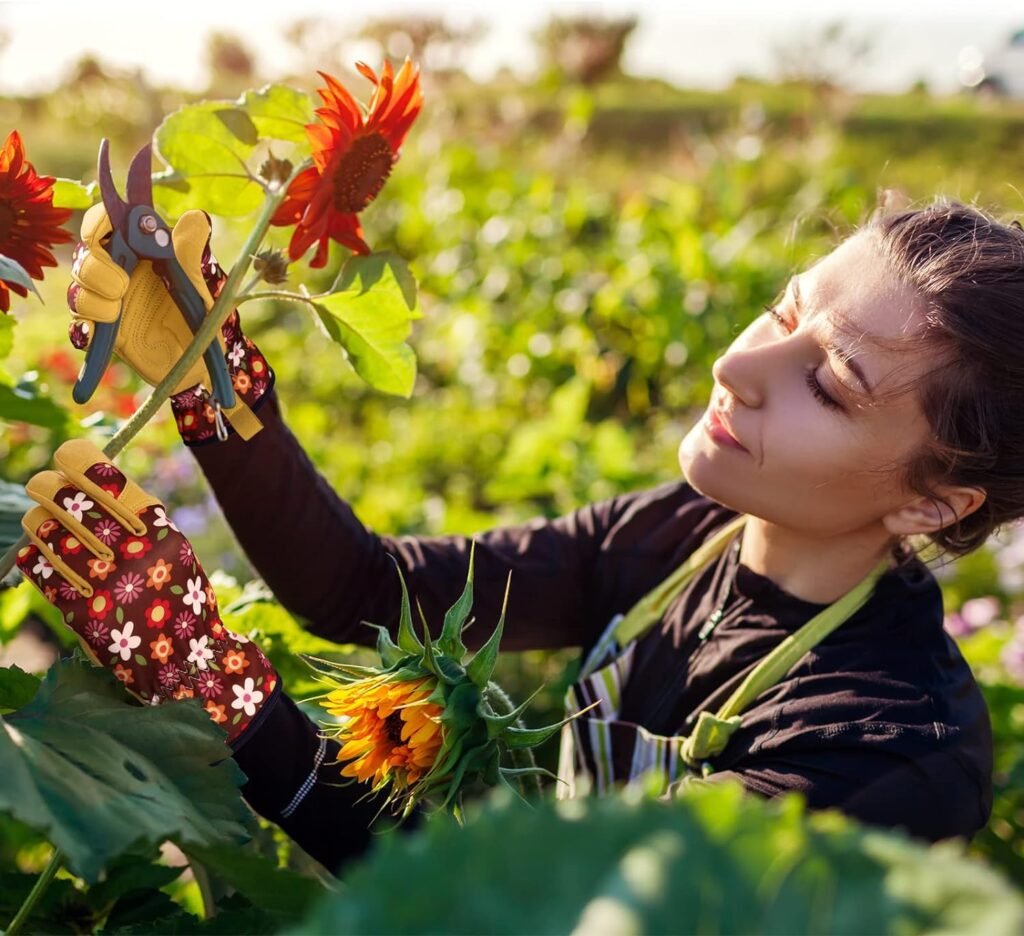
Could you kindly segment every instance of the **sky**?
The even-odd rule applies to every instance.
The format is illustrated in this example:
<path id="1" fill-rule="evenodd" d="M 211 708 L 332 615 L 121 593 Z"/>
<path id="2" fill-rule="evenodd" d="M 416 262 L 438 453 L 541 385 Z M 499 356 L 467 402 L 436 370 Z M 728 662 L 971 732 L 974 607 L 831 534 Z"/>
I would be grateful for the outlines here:
<path id="1" fill-rule="evenodd" d="M 857 34 L 868 32 L 876 39 L 872 56 L 853 76 L 852 85 L 862 90 L 902 90 L 921 77 L 936 91 L 951 91 L 957 88 L 957 54 L 972 43 L 984 51 L 997 45 L 1009 32 L 1024 25 L 1024 7 L 1019 18 L 1012 16 L 1014 4 L 999 0 L 897 2 L 833 0 L 717 0 L 713 3 L 676 0 L 586 3 L 561 0 L 517 0 L 513 3 L 468 3 L 461 0 L 374 0 L 373 4 L 344 5 L 323 0 L 286 0 L 273 5 L 233 0 L 162 0 L 158 2 L 58 2 L 53 0 L 0 0 L 0 29 L 8 33 L 7 45 L 0 50 L 0 95 L 46 90 L 56 85 L 72 63 L 87 52 L 115 65 L 142 69 L 150 80 L 200 90 L 208 81 L 203 58 L 204 40 L 211 30 L 235 31 L 254 52 L 268 79 L 299 66 L 281 33 L 288 22 L 304 16 L 324 16 L 343 27 L 357 25 L 368 9 L 381 16 L 409 11 L 443 16 L 455 25 L 485 16 L 491 29 L 464 65 L 474 78 L 485 79 L 502 65 L 526 76 L 536 67 L 531 34 L 552 13 L 620 16 L 635 12 L 641 22 L 630 41 L 624 63 L 630 73 L 661 77 L 684 87 L 726 87 L 737 73 L 770 76 L 775 65 L 774 50 L 814 33 L 830 21 L 841 19 Z M 354 42 L 345 52 L 354 60 L 373 55 L 372 47 Z"/>

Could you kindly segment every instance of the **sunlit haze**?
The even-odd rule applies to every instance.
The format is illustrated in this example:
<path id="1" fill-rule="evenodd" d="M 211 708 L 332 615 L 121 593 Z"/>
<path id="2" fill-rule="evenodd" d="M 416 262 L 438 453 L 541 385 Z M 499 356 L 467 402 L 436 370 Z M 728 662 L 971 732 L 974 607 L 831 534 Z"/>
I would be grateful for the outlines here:
<path id="1" fill-rule="evenodd" d="M 364 11 L 375 16 L 412 12 L 441 15 L 454 25 L 485 17 L 490 30 L 468 55 L 464 68 L 474 78 L 485 79 L 503 66 L 526 76 L 536 65 L 531 33 L 552 14 L 638 15 L 641 23 L 628 44 L 624 67 L 633 74 L 663 77 L 677 84 L 698 87 L 725 87 L 737 73 L 771 77 L 777 47 L 809 36 L 829 22 L 842 18 L 854 32 L 873 36 L 873 52 L 850 80 L 857 89 L 900 91 L 922 78 L 937 92 L 956 89 L 958 52 L 969 43 L 987 50 L 1024 22 L 1008 15 L 1009 4 L 988 0 L 971 3 L 969 16 L 963 3 L 938 2 L 897 4 L 867 0 L 852 6 L 835 0 L 777 0 L 770 4 L 725 0 L 713 3 L 648 2 L 574 3 L 532 0 L 490 6 L 468 3 L 379 0 L 356 15 L 338 4 L 298 0 L 269 7 L 252 3 L 72 3 L 35 1 L 0 3 L 0 28 L 6 35 L 6 46 L 0 47 L 0 95 L 46 90 L 57 85 L 72 63 L 87 53 L 118 67 L 140 68 L 150 81 L 200 89 L 209 81 L 202 50 L 210 30 L 235 32 L 255 54 L 260 74 L 270 79 L 302 67 L 297 54 L 282 35 L 287 24 L 303 17 L 320 16 L 354 32 Z M 351 59 L 373 56 L 374 46 L 355 41 L 345 50 Z"/>

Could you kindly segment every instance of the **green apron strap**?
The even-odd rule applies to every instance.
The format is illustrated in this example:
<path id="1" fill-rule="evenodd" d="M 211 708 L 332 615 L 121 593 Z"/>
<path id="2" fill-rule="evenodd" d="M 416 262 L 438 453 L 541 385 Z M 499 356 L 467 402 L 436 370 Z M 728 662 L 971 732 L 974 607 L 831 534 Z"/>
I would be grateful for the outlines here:
<path id="1" fill-rule="evenodd" d="M 889 558 L 885 557 L 860 583 L 794 633 L 785 638 L 774 650 L 767 654 L 715 714 L 701 711 L 693 731 L 681 744 L 681 756 L 692 768 L 723 751 L 731 736 L 741 724 L 741 713 L 763 692 L 775 685 L 803 656 L 843 623 L 868 601 L 879 577 L 885 573 L 889 565 Z"/>
<path id="2" fill-rule="evenodd" d="M 639 636 L 661 619 L 672 600 L 680 593 L 690 579 L 708 562 L 723 550 L 732 536 L 746 522 L 748 515 L 740 514 L 718 531 L 664 580 L 636 603 L 620 621 L 615 630 L 615 638 L 619 646 L 623 647 L 631 640 Z"/>

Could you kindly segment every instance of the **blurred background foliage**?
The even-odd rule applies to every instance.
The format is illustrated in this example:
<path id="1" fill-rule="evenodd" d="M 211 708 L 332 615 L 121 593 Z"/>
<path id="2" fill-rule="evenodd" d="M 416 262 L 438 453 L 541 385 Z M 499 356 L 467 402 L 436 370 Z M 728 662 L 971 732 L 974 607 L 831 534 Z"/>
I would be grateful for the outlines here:
<path id="1" fill-rule="evenodd" d="M 870 42 L 834 26 L 809 47 L 780 49 L 778 82 L 739 78 L 723 92 L 686 89 L 624 73 L 620 62 L 635 21 L 557 16 L 536 37 L 543 65 L 532 82 L 500 74 L 488 83 L 473 83 L 458 68 L 459 57 L 485 27 L 448 27 L 440 17 L 368 20 L 359 35 L 394 60 L 408 53 L 423 61 L 426 105 L 383 195 L 362 217 L 370 244 L 405 256 L 419 282 L 422 312 L 411 338 L 420 370 L 411 400 L 369 391 L 303 307 L 270 302 L 244 306 L 244 326 L 273 364 L 287 421 L 318 468 L 368 527 L 381 532 L 431 535 L 474 532 L 540 515 L 554 517 L 587 503 L 679 478 L 676 447 L 708 402 L 713 361 L 795 272 L 826 253 L 886 197 L 924 204 L 939 192 L 972 202 L 1009 220 L 1021 210 L 1016 178 L 1024 155 L 1024 105 L 960 95 L 937 96 L 920 86 L 903 95 L 858 95 L 843 89 L 843 72 L 870 54 Z M 997 742 L 997 802 L 990 825 L 973 845 L 1024 886 L 1024 530 L 1002 530 L 984 550 L 935 571 L 944 589 L 949 624 L 987 693 Z M 32 163 L 46 174 L 92 181 L 99 138 L 110 137 L 116 177 L 166 114 L 197 97 L 87 56 L 51 94 L 0 98 L 0 124 L 21 130 Z M 70 392 L 80 361 L 65 341 L 68 250 L 40 288 L 45 300 L 16 303 L 14 348 L 2 365 L 29 391 L 63 406 L 47 427 L 6 424 L 0 446 L 3 479 L 19 483 L 44 466 L 63 437 L 88 433 L 101 442 L 144 398 L 146 389 L 117 364 L 90 405 L 72 410 Z M 120 459 L 130 475 L 167 502 L 229 603 L 253 575 L 166 412 Z M 342 76 L 365 99 L 368 90 L 343 56 L 348 40 L 323 21 L 296 21 L 286 37 L 309 63 L 300 75 L 263 74 L 241 35 L 214 34 L 208 40 L 209 97 L 226 98 L 271 79 L 313 92 L 317 67 Z M 0 642 L 38 673 L 69 639 L 33 591 L 23 586 L 0 594 Z M 505 656 L 496 675 L 520 700 L 543 680 L 535 724 L 557 711 L 574 672 L 575 650 Z M 296 695 L 315 689 L 291 652 L 330 652 L 272 607 L 258 603 L 239 613 L 234 626 L 260 637 Z M 0 822 L 0 862 L 38 871 L 47 853 L 38 838 Z M 234 259 L 247 223 L 216 220 L 214 250 L 225 263 Z M 331 283 L 346 253 L 334 246 L 326 269 L 292 274 L 314 291 Z M 269 243 L 284 247 L 288 232 L 275 229 Z M 540 758 L 553 766 L 555 743 Z"/>

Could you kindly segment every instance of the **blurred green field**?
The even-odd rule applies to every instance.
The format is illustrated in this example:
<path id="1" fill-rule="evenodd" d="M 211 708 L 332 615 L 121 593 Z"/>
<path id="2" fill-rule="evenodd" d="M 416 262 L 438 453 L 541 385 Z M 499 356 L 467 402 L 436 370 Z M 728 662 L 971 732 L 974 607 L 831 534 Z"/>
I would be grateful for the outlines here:
<path id="1" fill-rule="evenodd" d="M 774 297 L 789 275 L 823 254 L 867 218 L 882 189 L 895 188 L 919 204 L 945 193 L 1011 219 L 1021 213 L 1020 168 L 1024 163 L 1024 105 L 958 96 L 858 96 L 806 86 L 739 81 L 725 92 L 690 91 L 624 76 L 589 89 L 542 80 L 528 86 L 501 79 L 482 86 L 454 76 L 434 82 L 427 76 L 426 105 L 384 193 L 362 218 L 370 244 L 405 256 L 419 281 L 422 312 L 411 337 L 420 369 L 412 399 L 386 397 L 367 389 L 304 308 L 278 303 L 245 306 L 244 327 L 273 364 L 288 422 L 326 478 L 370 529 L 392 533 L 470 533 L 539 515 L 556 516 L 592 501 L 678 478 L 677 444 L 707 404 L 713 363 L 737 333 Z M 975 845 L 1024 886 L 1024 733 L 1024 695 L 1015 665 L 1024 583 L 1021 544 L 1008 532 L 978 553 L 940 571 L 950 615 L 972 599 L 991 597 L 997 610 L 962 643 L 989 695 L 998 740 L 1000 797 L 992 823 Z M 176 89 L 151 89 L 124 78 L 101 78 L 38 98 L 0 100 L 0 124 L 19 127 L 36 168 L 48 174 L 92 181 L 98 140 L 111 137 L 116 174 L 164 115 L 188 99 Z M 206 564 L 243 582 L 252 576 L 166 412 L 121 459 L 129 474 L 166 501 Z M 36 386 L 67 408 L 78 359 L 67 347 L 65 297 L 69 251 L 40 288 L 46 303 L 19 302 L 14 350 L 3 366 L 13 376 L 36 371 Z M 505 657 L 498 678 L 522 699 L 543 679 L 549 682 L 536 707 L 537 724 L 559 708 L 574 651 Z M 74 412 L 66 434 L 92 433 L 98 441 L 143 398 L 142 387 L 121 366 L 95 402 Z M 6 427 L 0 446 L 4 478 L 19 483 L 46 464 L 62 433 L 17 425 Z M 246 223 L 216 220 L 214 250 L 224 263 L 235 258 Z M 344 256 L 336 249 L 327 268 L 301 280 L 314 292 L 332 281 Z M 0 604 L 0 639 L 11 639 L 25 615 Z M 284 247 L 287 235 L 276 229 L 270 243 Z"/>

